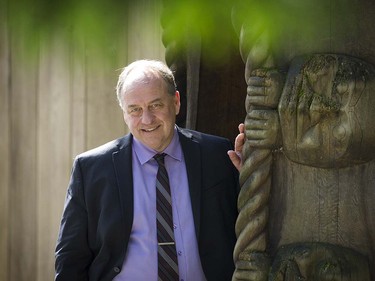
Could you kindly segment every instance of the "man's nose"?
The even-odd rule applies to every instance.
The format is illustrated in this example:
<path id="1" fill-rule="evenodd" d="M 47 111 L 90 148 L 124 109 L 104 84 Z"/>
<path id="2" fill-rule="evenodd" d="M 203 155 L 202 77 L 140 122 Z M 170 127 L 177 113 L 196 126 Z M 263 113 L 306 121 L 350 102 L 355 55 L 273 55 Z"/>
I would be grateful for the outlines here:
<path id="1" fill-rule="evenodd" d="M 154 119 L 154 115 L 151 111 L 146 109 L 146 110 L 143 111 L 142 116 L 142 123 L 145 124 L 150 124 L 152 123 Z"/>

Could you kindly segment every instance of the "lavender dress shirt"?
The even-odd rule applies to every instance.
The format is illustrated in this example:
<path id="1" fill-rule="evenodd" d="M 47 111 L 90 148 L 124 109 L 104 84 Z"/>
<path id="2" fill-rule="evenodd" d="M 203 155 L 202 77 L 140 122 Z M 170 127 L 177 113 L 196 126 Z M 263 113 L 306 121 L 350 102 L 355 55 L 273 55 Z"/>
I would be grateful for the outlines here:
<path id="1" fill-rule="evenodd" d="M 158 279 L 157 274 L 157 251 L 156 218 L 156 175 L 158 166 L 153 157 L 157 152 L 145 146 L 134 138 L 132 150 L 132 156 L 134 188 L 134 220 L 126 255 L 121 272 L 112 280 L 117 281 L 155 281 Z M 180 281 L 206 281 L 202 268 L 199 255 L 191 206 L 187 176 L 183 153 L 180 144 L 177 131 L 175 128 L 174 136 L 170 144 L 164 151 L 167 155 L 165 158 L 165 164 L 169 177 L 171 190 L 175 239 L 178 256 L 178 262 Z"/>

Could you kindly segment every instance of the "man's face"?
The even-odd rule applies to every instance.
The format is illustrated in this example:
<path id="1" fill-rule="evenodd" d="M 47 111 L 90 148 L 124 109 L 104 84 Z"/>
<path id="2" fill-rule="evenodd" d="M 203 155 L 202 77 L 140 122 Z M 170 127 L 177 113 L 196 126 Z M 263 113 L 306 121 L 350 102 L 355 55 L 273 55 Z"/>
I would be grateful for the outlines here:
<path id="1" fill-rule="evenodd" d="M 167 147 L 171 141 L 173 136 L 176 117 L 180 109 L 180 96 L 177 90 L 174 96 L 168 95 L 165 83 L 162 79 L 153 79 L 145 83 L 134 83 L 125 94 L 123 100 L 123 112 L 125 122 L 133 136 L 145 145 L 159 152 L 163 151 Z"/>

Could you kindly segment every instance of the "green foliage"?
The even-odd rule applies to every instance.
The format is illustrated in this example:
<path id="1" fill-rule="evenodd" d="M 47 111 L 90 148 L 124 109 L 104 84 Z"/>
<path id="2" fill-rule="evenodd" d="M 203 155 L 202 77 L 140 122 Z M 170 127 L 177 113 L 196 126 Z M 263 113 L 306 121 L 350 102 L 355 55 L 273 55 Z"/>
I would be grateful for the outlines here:
<path id="1" fill-rule="evenodd" d="M 0 21 L 7 23 L 10 40 L 21 40 L 31 56 L 36 55 L 39 51 L 38 46 L 48 44 L 57 38 L 64 42 L 74 51 L 84 48 L 87 50 L 95 50 L 95 53 L 100 54 L 98 58 L 108 59 L 113 53 L 115 47 L 126 29 L 128 5 L 126 1 L 114 0 L 63 0 L 0 0 L 0 8 L 3 12 L 4 16 Z"/>
<path id="2" fill-rule="evenodd" d="M 201 38 L 202 47 L 208 49 L 214 58 L 221 58 L 238 45 L 238 38 L 241 34 L 242 25 L 247 27 L 246 42 L 242 42 L 251 46 L 262 33 L 267 32 L 267 43 L 273 52 L 279 52 L 292 44 L 291 38 L 301 37 L 312 42 L 326 30 L 332 27 L 330 22 L 331 18 L 342 18 L 342 22 L 349 28 L 353 18 L 351 5 L 349 0 L 334 1 L 317 0 L 163 0 L 164 9 L 161 21 L 165 34 L 164 42 L 176 41 L 182 46 L 189 40 L 197 36 Z M 17 36 L 21 32 L 27 34 L 30 44 L 37 44 L 42 40 L 47 39 L 60 33 L 69 35 L 73 41 L 84 40 L 86 44 L 100 50 L 108 48 L 112 43 L 118 41 L 120 36 L 124 36 L 124 28 L 127 24 L 130 0 L 4 0 L 0 0 L 0 9 L 5 10 L 8 24 L 13 36 Z"/>

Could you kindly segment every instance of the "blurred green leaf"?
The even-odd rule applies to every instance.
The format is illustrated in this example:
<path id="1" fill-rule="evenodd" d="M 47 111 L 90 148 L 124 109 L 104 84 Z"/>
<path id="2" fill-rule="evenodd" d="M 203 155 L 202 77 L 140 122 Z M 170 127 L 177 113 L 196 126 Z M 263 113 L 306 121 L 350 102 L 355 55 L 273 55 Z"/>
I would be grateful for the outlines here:
<path id="1" fill-rule="evenodd" d="M 182 0 L 165 0 L 161 23 L 164 29 L 163 43 L 167 44 L 172 41 L 176 42 L 183 47 L 189 39 L 194 40 L 194 36 L 200 37 L 203 49 L 214 59 L 221 59 L 238 46 L 238 39 L 243 25 L 247 26 L 246 44 L 251 45 L 260 35 L 266 31 L 270 50 L 276 53 L 289 47 L 293 38 L 299 38 L 303 37 L 306 42 L 314 42 L 325 30 L 329 30 L 332 18 L 343 23 L 341 31 L 351 27 L 350 23 L 354 20 L 352 10 L 354 5 L 348 0 L 334 1 L 316 0 Z M 27 35 L 30 44 L 36 44 L 60 33 L 65 34 L 71 34 L 73 42 L 83 40 L 86 45 L 97 49 L 104 56 L 111 52 L 116 52 L 116 43 L 124 33 L 124 28 L 127 24 L 129 8 L 129 1 L 121 0 L 0 0 L 0 9 L 7 10 L 8 24 L 14 36 L 22 32 Z"/>

